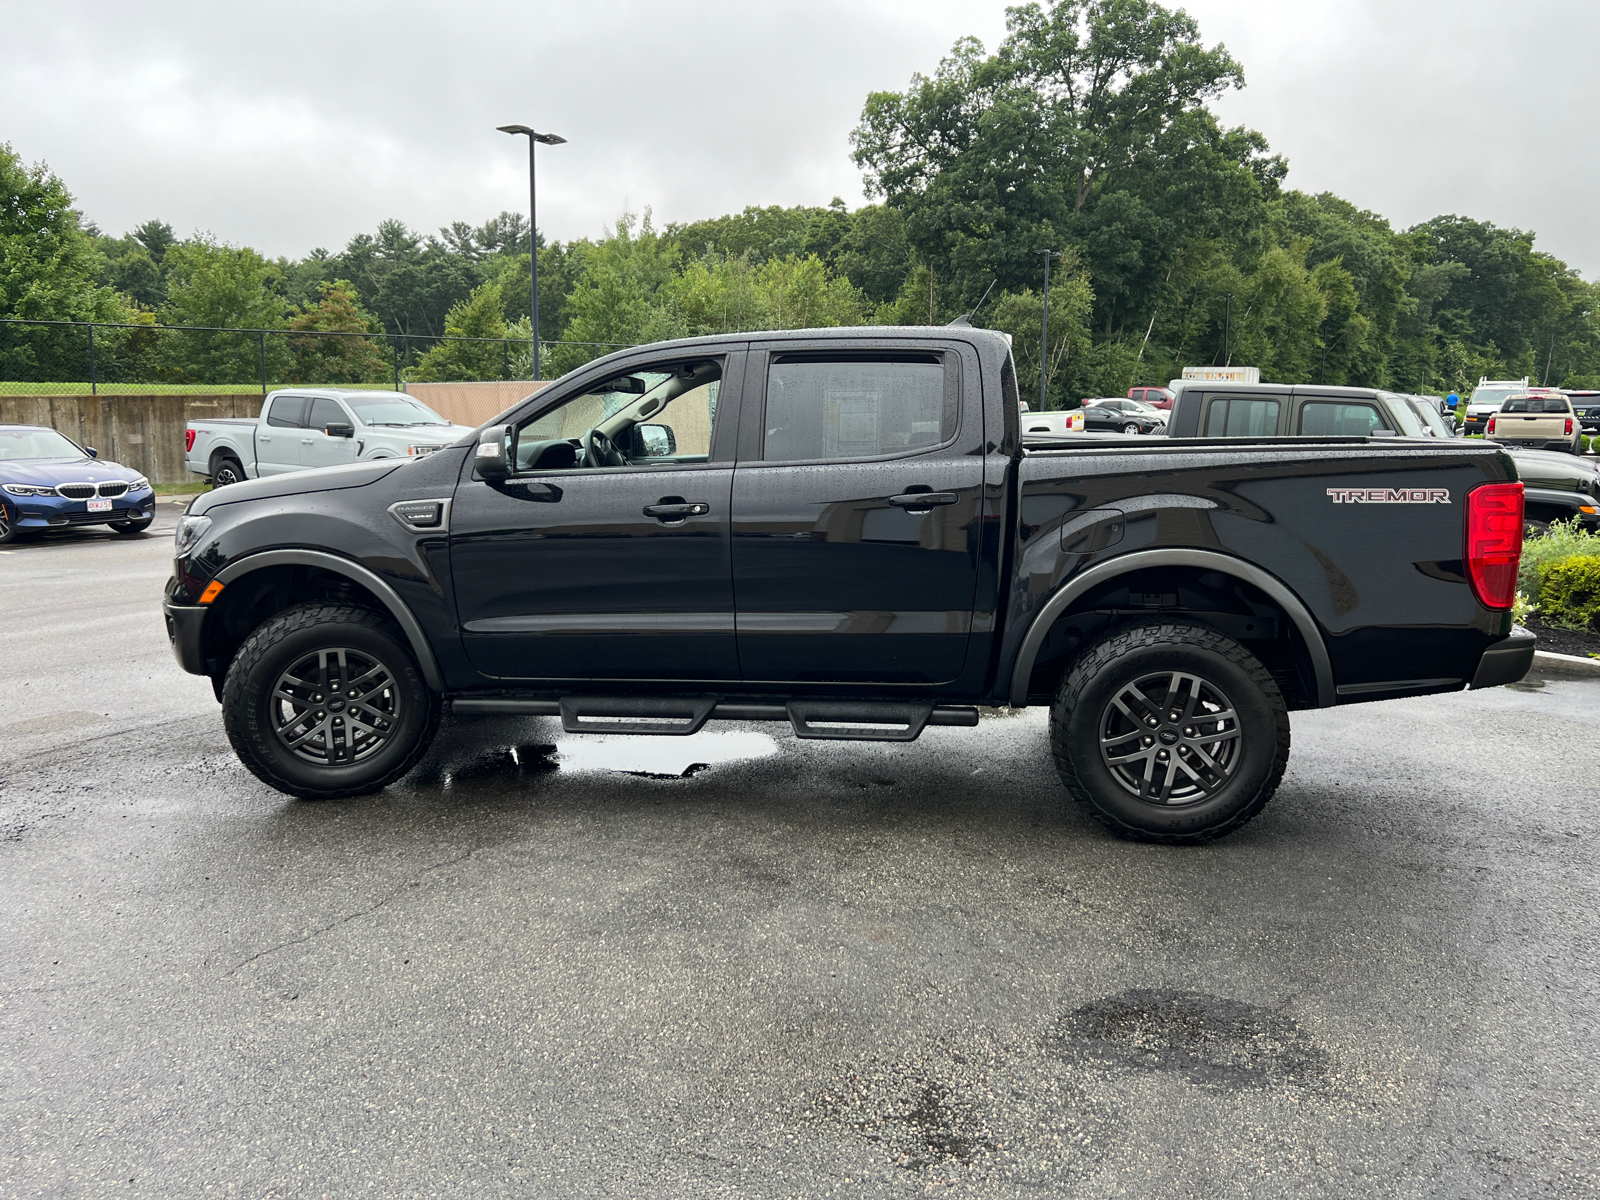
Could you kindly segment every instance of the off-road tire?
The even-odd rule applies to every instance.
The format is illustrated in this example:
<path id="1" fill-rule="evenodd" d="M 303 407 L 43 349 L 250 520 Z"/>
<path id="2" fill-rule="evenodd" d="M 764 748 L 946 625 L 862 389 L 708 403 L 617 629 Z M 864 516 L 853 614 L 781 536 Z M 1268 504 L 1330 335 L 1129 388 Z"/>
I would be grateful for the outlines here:
<path id="1" fill-rule="evenodd" d="M 1215 630 L 1194 622 L 1149 622 L 1115 629 L 1086 647 L 1064 677 L 1051 710 L 1051 747 L 1060 778 L 1078 806 L 1117 835 L 1133 840 L 1171 844 L 1201 843 L 1233 832 L 1257 815 L 1276 791 L 1286 768 L 1291 741 L 1287 707 L 1272 675 L 1246 648 Z M 1238 719 L 1238 757 L 1231 775 L 1213 794 L 1191 803 L 1167 806 L 1140 799 L 1124 789 L 1101 756 L 1102 724 L 1114 699 L 1139 679 L 1165 671 L 1184 671 L 1210 682 L 1228 696 Z"/>
<path id="2" fill-rule="evenodd" d="M 428 688 L 407 645 L 389 619 L 357 606 L 310 602 L 284 610 L 257 627 L 241 645 L 229 667 L 221 693 L 225 730 L 240 760 L 252 773 L 274 789 L 305 799 L 330 799 L 369 793 L 384 788 L 409 772 L 426 752 L 438 729 L 442 706 L 439 696 Z M 391 734 L 368 758 L 345 765 L 314 764 L 296 756 L 276 733 L 272 696 L 284 672 L 311 653 L 336 647 L 350 649 L 385 666 L 392 679 L 399 707 Z"/>
<path id="3" fill-rule="evenodd" d="M 153 522 L 153 516 L 142 520 L 132 521 L 114 522 L 109 525 L 112 531 L 120 535 L 129 536 L 139 535 L 145 532 Z"/>
<path id="4" fill-rule="evenodd" d="M 233 484 L 245 481 L 247 477 L 241 464 L 232 457 L 224 456 L 218 460 L 212 470 L 211 483 L 213 490 Z"/>

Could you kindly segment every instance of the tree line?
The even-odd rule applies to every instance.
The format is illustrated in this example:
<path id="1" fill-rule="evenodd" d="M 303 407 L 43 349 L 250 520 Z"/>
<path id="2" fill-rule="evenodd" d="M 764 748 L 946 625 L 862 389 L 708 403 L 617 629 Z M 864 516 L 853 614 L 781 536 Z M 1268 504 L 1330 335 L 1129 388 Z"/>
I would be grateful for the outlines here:
<path id="1" fill-rule="evenodd" d="M 1333 193 L 1311 195 L 1284 187 L 1287 166 L 1257 131 L 1221 127 L 1206 102 L 1243 82 L 1242 67 L 1220 46 L 1206 46 L 1192 17 L 1150 0 L 1062 0 L 1010 9 L 1007 35 L 992 53 L 970 37 L 903 91 L 869 95 L 851 140 L 872 204 L 772 207 L 657 228 L 649 215 L 624 214 L 599 238 L 549 243 L 515 213 L 423 233 L 391 219 L 334 251 L 273 260 L 202 233 L 183 240 L 158 219 L 115 238 L 82 221 L 60 179 L 0 148 L 0 315 L 145 324 L 105 350 L 177 379 L 255 378 L 259 347 L 225 335 L 179 343 L 153 331 L 156 323 L 360 333 L 371 337 L 272 339 L 270 374 L 303 382 L 382 381 L 394 367 L 379 334 L 529 339 L 530 253 L 539 254 L 540 322 L 547 375 L 567 370 L 617 344 L 766 328 L 875 324 L 941 324 L 971 311 L 973 323 L 1011 332 L 1024 394 L 1036 394 L 1042 370 L 1053 406 L 1176 377 L 1185 365 L 1254 364 L 1266 380 L 1362 385 L 1425 393 L 1467 389 L 1482 375 L 1600 387 L 1600 294 L 1571 267 L 1534 247 L 1534 233 L 1449 214 L 1403 229 Z M 454 342 L 406 358 L 409 378 L 526 378 L 528 351 L 488 342 Z M 54 370 L 49 339 L 12 330 L 0 349 L 0 369 L 13 378 Z M 1039 361 L 1044 252 L 1052 251 L 1051 352 Z"/>

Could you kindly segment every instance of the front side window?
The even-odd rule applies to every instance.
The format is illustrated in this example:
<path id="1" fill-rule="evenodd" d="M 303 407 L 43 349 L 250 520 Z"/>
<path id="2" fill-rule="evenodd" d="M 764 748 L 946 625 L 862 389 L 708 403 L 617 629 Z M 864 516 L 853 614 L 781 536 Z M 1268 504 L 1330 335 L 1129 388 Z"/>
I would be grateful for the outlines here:
<path id="1" fill-rule="evenodd" d="M 955 394 L 941 355 L 927 355 L 890 360 L 828 360 L 799 358 L 774 361 L 768 374 L 763 460 L 782 462 L 879 457 L 942 444 L 954 436 L 956 424 Z"/>
<path id="2" fill-rule="evenodd" d="M 1370 404 L 1335 401 L 1308 401 L 1303 406 L 1300 419 L 1300 434 L 1310 436 L 1370 436 L 1374 431 L 1387 429 L 1376 408 Z"/>
<path id="3" fill-rule="evenodd" d="M 307 423 L 309 428 L 320 431 L 330 424 L 348 424 L 346 414 L 335 401 L 325 397 L 316 397 L 312 399 L 310 412 Z"/>
<path id="4" fill-rule="evenodd" d="M 1267 437 L 1277 435 L 1280 407 L 1277 399 L 1253 399 L 1225 398 L 1211 401 L 1207 410 L 1204 437 Z"/>
<path id="5" fill-rule="evenodd" d="M 598 382 L 520 426 L 515 435 L 514 460 L 519 471 L 622 466 L 669 466 L 709 461 L 711 437 L 722 377 L 720 360 L 699 360 L 632 370 Z"/>

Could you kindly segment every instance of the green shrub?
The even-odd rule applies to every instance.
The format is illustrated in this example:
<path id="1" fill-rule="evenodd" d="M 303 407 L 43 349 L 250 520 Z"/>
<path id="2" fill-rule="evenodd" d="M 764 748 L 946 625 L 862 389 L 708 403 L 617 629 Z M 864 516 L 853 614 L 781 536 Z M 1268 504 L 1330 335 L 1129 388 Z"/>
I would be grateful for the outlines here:
<path id="1" fill-rule="evenodd" d="M 1551 564 L 1544 570 L 1540 607 L 1543 619 L 1557 625 L 1600 632 L 1600 555 L 1587 555 L 1568 558 Z"/>
<path id="2" fill-rule="evenodd" d="M 1524 544 L 1519 573 L 1519 590 L 1525 593 L 1530 601 L 1543 603 L 1541 592 L 1544 575 L 1553 564 L 1575 557 L 1600 555 L 1600 534 L 1587 532 L 1575 520 L 1552 522 L 1547 534 L 1527 539 Z"/>

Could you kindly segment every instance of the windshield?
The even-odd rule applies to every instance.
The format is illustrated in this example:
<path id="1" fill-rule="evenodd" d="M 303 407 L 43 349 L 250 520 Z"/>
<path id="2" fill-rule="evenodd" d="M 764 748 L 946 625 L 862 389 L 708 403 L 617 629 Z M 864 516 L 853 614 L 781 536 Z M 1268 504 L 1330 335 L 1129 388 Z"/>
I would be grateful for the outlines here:
<path id="1" fill-rule="evenodd" d="M 1395 420 L 1401 427 L 1401 431 L 1405 436 L 1416 437 L 1427 436 L 1421 422 L 1407 401 L 1400 396 L 1393 396 L 1387 406 L 1390 410 Z"/>
<path id="2" fill-rule="evenodd" d="M 1144 401 L 1131 399 L 1122 402 L 1125 408 L 1131 409 L 1142 412 L 1153 413 L 1160 413 L 1161 410 L 1157 409 L 1152 405 Z"/>
<path id="3" fill-rule="evenodd" d="M 1521 394 L 1526 390 L 1522 387 L 1508 386 L 1499 387 L 1479 387 L 1474 390 L 1469 401 L 1470 406 L 1492 406 L 1497 408 L 1508 396 Z"/>
<path id="4" fill-rule="evenodd" d="M 83 452 L 64 436 L 52 430 L 40 428 L 36 429 L 0 429 L 0 461 L 9 461 L 33 459 L 82 458 Z"/>
<path id="5" fill-rule="evenodd" d="M 1409 402 L 1411 407 L 1420 418 L 1426 427 L 1439 437 L 1453 437 L 1452 427 L 1427 398 L 1412 398 Z"/>
<path id="6" fill-rule="evenodd" d="M 361 422 L 369 426 L 376 425 L 401 426 L 428 425 L 446 426 L 450 424 L 447 420 L 416 400 L 399 393 L 375 392 L 369 395 L 347 394 L 342 398 Z"/>

